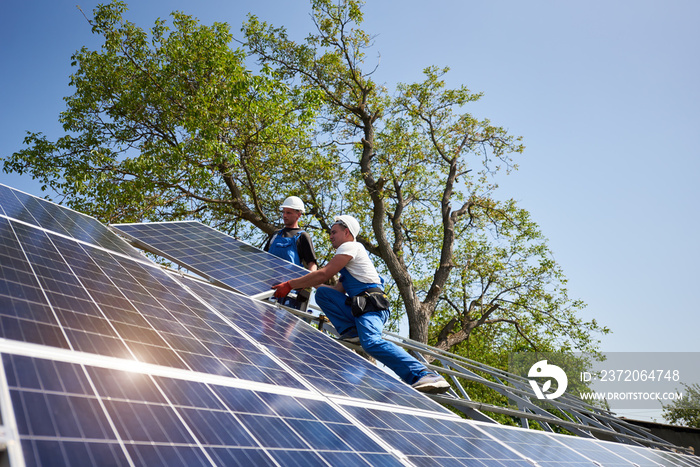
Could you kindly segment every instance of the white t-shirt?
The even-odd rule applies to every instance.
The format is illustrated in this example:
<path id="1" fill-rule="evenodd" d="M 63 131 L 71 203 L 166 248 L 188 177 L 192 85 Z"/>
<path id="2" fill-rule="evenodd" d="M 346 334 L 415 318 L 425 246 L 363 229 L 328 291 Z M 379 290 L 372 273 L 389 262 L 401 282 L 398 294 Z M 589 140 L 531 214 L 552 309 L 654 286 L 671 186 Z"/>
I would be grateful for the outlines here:
<path id="1" fill-rule="evenodd" d="M 363 245 L 358 242 L 352 241 L 341 244 L 336 251 L 336 255 L 342 254 L 351 256 L 352 258 L 345 266 L 346 270 L 357 280 L 364 283 L 370 283 L 381 284 L 380 278 Z"/>

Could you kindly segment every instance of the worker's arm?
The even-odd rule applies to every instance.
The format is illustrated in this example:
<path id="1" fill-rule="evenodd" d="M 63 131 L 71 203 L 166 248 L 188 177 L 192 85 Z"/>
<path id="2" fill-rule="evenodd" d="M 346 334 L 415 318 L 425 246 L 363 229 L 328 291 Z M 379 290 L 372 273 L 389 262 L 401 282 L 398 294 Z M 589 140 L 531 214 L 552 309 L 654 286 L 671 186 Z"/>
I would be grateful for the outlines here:
<path id="1" fill-rule="evenodd" d="M 276 290 L 275 297 L 282 298 L 286 296 L 292 289 L 300 289 L 319 286 L 339 272 L 353 257 L 349 255 L 340 254 L 334 256 L 326 266 L 315 271 L 310 272 L 304 276 L 272 286 L 272 288 Z"/>

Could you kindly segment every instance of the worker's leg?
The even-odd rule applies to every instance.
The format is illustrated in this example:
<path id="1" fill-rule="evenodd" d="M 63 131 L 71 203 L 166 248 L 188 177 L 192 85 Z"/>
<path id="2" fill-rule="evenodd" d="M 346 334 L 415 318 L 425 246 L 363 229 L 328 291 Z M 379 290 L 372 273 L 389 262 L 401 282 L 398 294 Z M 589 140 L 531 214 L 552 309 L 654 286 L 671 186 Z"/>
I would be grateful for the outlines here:
<path id="1" fill-rule="evenodd" d="M 345 304 L 347 295 L 330 287 L 321 286 L 317 290 L 315 296 L 316 302 L 323 312 L 329 319 L 340 335 L 348 335 L 352 336 L 355 332 L 355 319 L 352 314 L 350 306 Z"/>
<path id="2" fill-rule="evenodd" d="M 362 348 L 371 356 L 375 358 L 392 370 L 407 384 L 412 384 L 423 376 L 429 373 L 425 366 L 401 348 L 394 344 L 383 339 L 382 334 L 383 326 L 389 316 L 389 310 L 366 313 L 355 319 Z"/>

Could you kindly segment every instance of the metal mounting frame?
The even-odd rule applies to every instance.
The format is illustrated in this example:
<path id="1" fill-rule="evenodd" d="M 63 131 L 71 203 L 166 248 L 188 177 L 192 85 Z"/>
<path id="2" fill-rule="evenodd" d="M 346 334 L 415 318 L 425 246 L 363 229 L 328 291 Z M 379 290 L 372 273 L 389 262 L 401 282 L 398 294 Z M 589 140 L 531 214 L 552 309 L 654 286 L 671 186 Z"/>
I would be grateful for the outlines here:
<path id="1" fill-rule="evenodd" d="M 388 331 L 384 331 L 385 338 L 402 347 L 425 364 L 427 368 L 442 375 L 451 381 L 452 389 L 447 393 L 440 395 L 425 394 L 441 404 L 457 411 L 474 420 L 490 423 L 500 423 L 487 413 L 506 415 L 518 420 L 522 428 L 531 429 L 530 422 L 536 422 L 543 431 L 554 432 L 558 426 L 560 432 L 567 432 L 581 437 L 607 440 L 637 446 L 644 446 L 673 452 L 690 453 L 689 449 L 675 445 L 653 434 L 649 430 L 622 420 L 613 413 L 602 408 L 594 406 L 570 394 L 565 394 L 558 399 L 542 401 L 535 398 L 527 379 L 500 369 L 421 343 Z M 461 381 L 468 381 L 480 384 L 507 398 L 509 407 L 498 406 L 472 400 Z M 316 306 L 309 306 L 311 313 L 276 305 L 309 322 L 317 322 L 317 328 L 334 336 L 339 335 Z M 349 348 L 360 349 L 358 345 L 346 344 Z"/>

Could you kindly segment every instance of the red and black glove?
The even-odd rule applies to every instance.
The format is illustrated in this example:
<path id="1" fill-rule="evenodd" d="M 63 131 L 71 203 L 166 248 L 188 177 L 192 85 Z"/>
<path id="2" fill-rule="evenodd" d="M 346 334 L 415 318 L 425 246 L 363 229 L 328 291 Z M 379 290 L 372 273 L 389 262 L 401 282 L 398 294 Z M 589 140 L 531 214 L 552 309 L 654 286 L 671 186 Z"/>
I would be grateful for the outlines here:
<path id="1" fill-rule="evenodd" d="M 287 281 L 282 283 L 271 286 L 273 290 L 275 288 L 274 297 L 279 299 L 284 298 L 291 292 L 292 288 L 289 281 Z"/>

